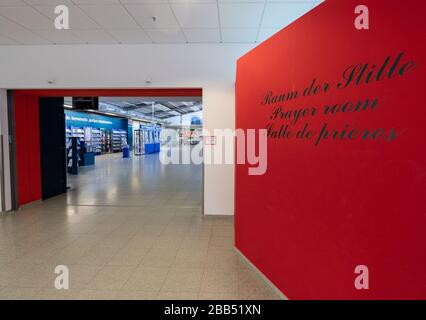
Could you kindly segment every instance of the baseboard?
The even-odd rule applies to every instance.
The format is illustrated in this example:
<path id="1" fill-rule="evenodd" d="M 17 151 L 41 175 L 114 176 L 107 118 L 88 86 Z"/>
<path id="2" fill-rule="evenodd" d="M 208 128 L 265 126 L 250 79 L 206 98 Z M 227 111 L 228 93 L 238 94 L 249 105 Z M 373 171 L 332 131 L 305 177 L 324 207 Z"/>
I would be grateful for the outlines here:
<path id="1" fill-rule="evenodd" d="M 235 250 L 244 263 L 255 273 L 257 277 L 267 285 L 274 293 L 278 295 L 281 300 L 289 300 L 269 279 L 253 264 L 249 261 L 245 255 L 238 249 L 234 247 Z"/>
<path id="2" fill-rule="evenodd" d="M 203 215 L 210 216 L 234 216 L 234 212 L 233 211 L 227 212 L 219 212 L 221 211 L 206 212 L 204 207 L 202 207 L 202 209 Z"/>

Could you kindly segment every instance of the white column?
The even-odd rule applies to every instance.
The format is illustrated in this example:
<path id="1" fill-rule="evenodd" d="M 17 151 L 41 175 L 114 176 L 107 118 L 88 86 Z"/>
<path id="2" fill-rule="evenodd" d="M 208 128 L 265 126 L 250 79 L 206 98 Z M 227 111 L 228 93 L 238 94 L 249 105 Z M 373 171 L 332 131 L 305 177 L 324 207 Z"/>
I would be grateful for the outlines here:
<path id="1" fill-rule="evenodd" d="M 0 88 L 0 136 L 3 140 L 3 162 L 2 166 L 4 177 L 4 190 L 1 190 L 2 186 L 1 180 L 0 183 L 0 210 L 1 208 L 1 204 L 4 203 L 6 211 L 11 210 L 11 199 L 10 176 L 9 146 L 8 118 L 7 105 L 7 91 Z M 2 175 L 0 171 L 0 179 L 2 179 Z M 2 198 L 4 194 L 4 199 Z"/>
<path id="2" fill-rule="evenodd" d="M 204 164 L 204 214 L 209 215 L 234 215 L 234 164 Z M 203 87 L 203 128 L 207 130 L 214 135 L 214 129 L 220 129 L 235 130 L 235 90 L 233 81 L 228 83 L 212 83 Z M 214 154 L 215 150 L 222 147 L 219 143 L 215 145 L 204 146 L 205 156 L 207 155 L 207 148 L 211 148 L 210 152 Z M 231 149 L 233 152 L 233 145 Z"/>

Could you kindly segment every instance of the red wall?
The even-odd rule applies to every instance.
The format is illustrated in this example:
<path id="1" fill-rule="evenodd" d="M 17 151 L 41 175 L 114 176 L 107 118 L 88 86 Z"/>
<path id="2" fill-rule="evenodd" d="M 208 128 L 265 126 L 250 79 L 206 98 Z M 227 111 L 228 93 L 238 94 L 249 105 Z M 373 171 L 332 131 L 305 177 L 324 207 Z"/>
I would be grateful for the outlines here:
<path id="1" fill-rule="evenodd" d="M 316 106 L 318 113 L 299 120 L 289 127 L 295 134 L 307 124 L 312 132 L 310 139 L 268 137 L 268 170 L 264 176 L 248 176 L 247 165 L 236 165 L 235 217 L 236 247 L 257 267 L 290 299 L 391 299 L 426 298 L 426 177 L 425 173 L 426 153 L 424 145 L 426 109 L 424 105 L 425 65 L 426 53 L 423 38 L 426 33 L 423 13 L 426 9 L 426 3 L 422 0 L 392 1 L 372 0 L 361 1 L 370 9 L 370 30 L 359 31 L 354 28 L 354 8 L 361 2 L 352 0 L 328 0 L 241 58 L 237 65 L 236 102 L 236 128 L 265 128 L 272 123 L 274 129 L 290 124 L 288 119 L 270 119 L 274 107 L 281 106 L 284 111 Z M 389 55 L 392 63 L 401 51 L 405 53 L 390 80 L 384 72 L 381 80 L 351 85 L 344 89 L 337 88 L 345 69 L 359 63 L 375 64 L 376 72 Z M 378 106 L 373 110 L 323 115 L 324 106 L 349 101 L 355 102 L 367 98 L 379 98 Z M 325 122 L 330 131 L 348 128 L 370 131 L 369 139 L 364 140 L 354 132 L 351 139 L 322 140 L 316 147 L 315 142 Z M 356 264 L 369 267 L 370 289 L 358 291 L 354 285 Z M 265 93 L 270 90 L 277 94 L 297 90 L 299 94 L 296 99 L 268 104 L 262 104 Z M 304 89 L 310 85 L 314 77 L 319 83 L 330 82 L 329 92 L 302 96 Z M 414 67 L 401 76 L 396 73 L 407 61 L 414 61 Z M 379 128 L 384 129 L 373 140 L 370 134 Z"/>
<path id="2" fill-rule="evenodd" d="M 15 115 L 16 137 L 16 153 L 17 165 L 18 187 L 18 203 L 21 205 L 37 200 L 41 199 L 40 153 L 39 126 L 38 101 L 38 97 L 36 96 L 14 93 Z"/>

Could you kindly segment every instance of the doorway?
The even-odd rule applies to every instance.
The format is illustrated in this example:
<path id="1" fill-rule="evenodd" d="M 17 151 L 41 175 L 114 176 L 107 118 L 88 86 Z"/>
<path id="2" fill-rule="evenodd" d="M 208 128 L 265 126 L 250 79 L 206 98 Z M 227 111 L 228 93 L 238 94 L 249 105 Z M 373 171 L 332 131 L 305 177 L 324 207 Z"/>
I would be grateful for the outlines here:
<path id="1" fill-rule="evenodd" d="M 13 92 L 14 98 L 15 124 L 16 132 L 12 139 L 16 149 L 16 178 L 13 182 L 17 191 L 18 207 L 38 200 L 43 200 L 66 193 L 67 184 L 66 167 L 66 156 L 64 140 L 66 142 L 66 126 L 63 109 L 64 97 L 83 96 L 114 97 L 119 100 L 125 97 L 143 97 L 147 101 L 153 97 L 167 97 L 174 98 L 178 97 L 183 101 L 190 99 L 197 99 L 201 101 L 202 89 L 143 89 L 141 90 L 17 90 Z M 110 158 L 121 162 L 121 152 Z M 92 168 L 84 168 L 82 173 L 96 170 Z M 132 145 L 133 137 L 129 137 L 128 143 Z M 161 114 L 165 115 L 167 111 L 163 110 Z M 201 184 L 200 189 L 202 194 L 203 187 Z M 72 196 L 67 198 L 72 201 Z M 110 116 L 118 116 L 112 115 L 109 109 Z M 110 184 L 112 190 L 114 186 Z"/>

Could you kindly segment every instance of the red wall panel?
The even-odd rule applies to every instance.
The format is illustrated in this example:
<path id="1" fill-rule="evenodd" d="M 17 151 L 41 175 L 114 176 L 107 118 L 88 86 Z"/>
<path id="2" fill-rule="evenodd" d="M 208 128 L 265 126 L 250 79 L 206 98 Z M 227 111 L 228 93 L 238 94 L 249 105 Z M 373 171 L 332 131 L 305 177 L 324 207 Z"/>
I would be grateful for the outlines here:
<path id="1" fill-rule="evenodd" d="M 38 104 L 38 97 L 33 95 L 29 95 L 14 93 L 15 113 L 16 139 L 17 177 L 18 175 L 18 201 L 19 205 L 23 205 L 41 198 L 40 154 L 39 127 Z"/>
<path id="2" fill-rule="evenodd" d="M 354 10 L 360 1 L 328 0 L 241 58 L 237 65 L 236 100 L 236 128 L 266 128 L 271 124 L 275 130 L 288 125 L 295 134 L 307 124 L 313 135 L 306 139 L 273 137 L 271 129 L 268 139 L 268 168 L 266 174 L 259 176 L 248 176 L 248 165 L 236 165 L 235 215 L 236 247 L 255 265 L 290 299 L 387 299 L 426 298 L 426 201 L 425 150 L 423 146 L 425 109 L 423 93 L 426 52 L 421 40 L 426 33 L 423 13 L 426 7 L 423 0 L 397 1 L 367 0 L 362 2 L 370 10 L 370 30 L 357 31 L 354 26 Z M 376 72 L 368 83 L 350 84 L 347 88 L 337 87 L 338 82 L 344 83 L 343 70 L 358 64 L 366 64 Z M 377 108 L 359 112 L 342 112 L 331 115 L 324 115 L 325 105 L 378 98 Z M 317 107 L 318 113 L 314 116 L 307 116 L 292 125 L 288 119 L 271 119 L 272 111 L 279 105 L 283 111 L 295 110 L 306 107 Z M 315 145 L 325 123 L 330 133 L 334 131 L 368 130 L 371 134 L 365 140 L 354 133 L 352 138 L 322 139 Z M 354 285 L 356 265 L 367 265 L 370 273 L 370 289 L 358 291 Z M 298 91 L 298 97 L 288 101 L 263 104 L 264 95 L 269 91 L 276 94 Z M 330 91 L 307 95 L 302 94 L 315 77 L 318 84 L 330 83 Z M 397 72 L 409 61 L 414 61 L 414 67 L 401 76 Z M 391 58 L 378 82 L 375 77 L 387 57 Z M 398 65 L 390 79 L 391 65 L 403 53 Z M 379 128 L 384 130 L 373 139 L 371 133 Z"/>

